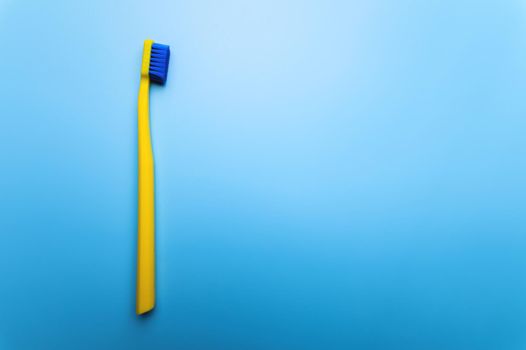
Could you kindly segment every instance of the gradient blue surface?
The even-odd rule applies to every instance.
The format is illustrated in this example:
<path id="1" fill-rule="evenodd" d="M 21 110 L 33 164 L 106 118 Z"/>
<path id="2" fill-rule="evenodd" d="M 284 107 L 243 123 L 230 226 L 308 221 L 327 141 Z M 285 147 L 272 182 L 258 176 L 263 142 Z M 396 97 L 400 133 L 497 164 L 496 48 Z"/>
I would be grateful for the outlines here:
<path id="1" fill-rule="evenodd" d="M 526 1 L 335 1 L 209 1 L 4 1 L 0 2 L 1 83 L 0 92 L 0 349 L 171 349 L 194 350 L 247 349 L 526 350 Z M 136 231 L 136 110 L 142 42 L 148 37 L 172 47 L 168 85 L 151 89 L 151 110 L 157 185 L 158 304 L 154 313 L 140 320 L 133 314 Z"/>

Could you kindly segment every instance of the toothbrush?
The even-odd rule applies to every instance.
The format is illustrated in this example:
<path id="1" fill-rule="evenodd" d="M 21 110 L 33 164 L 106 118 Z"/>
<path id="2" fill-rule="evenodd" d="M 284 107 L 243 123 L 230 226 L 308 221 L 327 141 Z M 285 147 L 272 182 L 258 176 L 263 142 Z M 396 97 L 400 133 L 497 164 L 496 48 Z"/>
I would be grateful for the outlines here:
<path id="1" fill-rule="evenodd" d="M 143 314 L 153 309 L 155 305 L 155 234 L 154 221 L 155 216 L 154 207 L 154 165 L 149 120 L 149 93 L 150 81 L 162 85 L 166 82 L 170 51 L 169 46 L 155 43 L 151 40 L 145 40 L 142 61 L 140 86 L 138 100 L 138 235 L 137 270 L 136 311 L 138 315 Z"/>

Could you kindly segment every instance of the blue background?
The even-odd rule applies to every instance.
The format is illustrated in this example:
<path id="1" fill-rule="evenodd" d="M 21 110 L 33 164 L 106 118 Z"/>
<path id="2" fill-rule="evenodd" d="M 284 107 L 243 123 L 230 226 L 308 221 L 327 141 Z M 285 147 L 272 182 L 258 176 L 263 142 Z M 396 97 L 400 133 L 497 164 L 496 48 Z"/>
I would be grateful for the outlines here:
<path id="1" fill-rule="evenodd" d="M 241 349 L 518 350 L 526 348 L 526 3 L 522 1 L 385 0 L 359 1 L 202 0 L 194 1 L 0 1 L 0 103 L 0 349 Z M 158 301 L 156 311 L 144 319 L 134 316 L 136 227 L 136 110 L 142 43 L 148 37 L 173 48 L 167 85 L 151 89 L 151 116 L 156 164 L 157 198 Z"/>

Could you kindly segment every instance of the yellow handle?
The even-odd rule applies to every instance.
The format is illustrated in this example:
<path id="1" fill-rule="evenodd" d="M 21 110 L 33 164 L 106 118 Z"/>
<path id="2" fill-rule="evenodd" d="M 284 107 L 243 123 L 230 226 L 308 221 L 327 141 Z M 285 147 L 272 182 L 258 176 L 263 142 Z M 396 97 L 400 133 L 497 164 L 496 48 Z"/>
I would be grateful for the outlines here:
<path id="1" fill-rule="evenodd" d="M 149 121 L 149 86 L 150 84 L 148 76 L 141 76 L 138 104 L 138 244 L 136 310 L 137 314 L 143 314 L 153 309 L 155 305 L 155 248 L 154 225 L 154 166 Z"/>

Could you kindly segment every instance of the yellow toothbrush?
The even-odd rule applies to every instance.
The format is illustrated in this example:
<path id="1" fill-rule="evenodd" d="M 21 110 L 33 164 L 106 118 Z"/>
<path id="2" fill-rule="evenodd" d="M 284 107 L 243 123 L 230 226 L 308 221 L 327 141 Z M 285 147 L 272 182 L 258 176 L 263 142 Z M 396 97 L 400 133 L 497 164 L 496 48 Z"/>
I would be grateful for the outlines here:
<path id="1" fill-rule="evenodd" d="M 149 120 L 149 93 L 150 81 L 163 85 L 166 81 L 170 52 L 169 46 L 154 43 L 153 40 L 145 40 L 144 44 L 138 102 L 138 244 L 137 269 L 136 314 L 143 314 L 153 309 L 155 305 L 155 235 L 154 186 L 154 165 Z"/>

